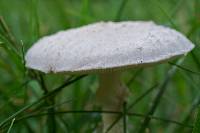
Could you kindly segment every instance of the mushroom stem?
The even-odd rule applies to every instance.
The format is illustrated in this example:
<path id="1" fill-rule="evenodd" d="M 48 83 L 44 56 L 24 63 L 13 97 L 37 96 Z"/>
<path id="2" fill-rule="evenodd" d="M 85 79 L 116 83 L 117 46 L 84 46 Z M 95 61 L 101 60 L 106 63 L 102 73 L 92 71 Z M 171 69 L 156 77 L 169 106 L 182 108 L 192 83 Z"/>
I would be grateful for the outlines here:
<path id="1" fill-rule="evenodd" d="M 120 77 L 122 75 L 118 72 L 108 72 L 100 74 L 100 85 L 98 90 L 97 91 L 97 101 L 99 105 L 101 105 L 103 110 L 110 111 L 122 111 L 123 105 L 123 104 L 128 93 L 127 88 L 122 85 Z M 103 123 L 103 132 L 105 133 L 107 130 L 113 123 L 118 117 L 118 115 L 114 114 L 104 114 L 102 115 Z M 123 129 L 122 120 L 118 121 L 112 128 L 112 129 L 109 130 L 109 133 L 122 133 L 123 131 Z"/>

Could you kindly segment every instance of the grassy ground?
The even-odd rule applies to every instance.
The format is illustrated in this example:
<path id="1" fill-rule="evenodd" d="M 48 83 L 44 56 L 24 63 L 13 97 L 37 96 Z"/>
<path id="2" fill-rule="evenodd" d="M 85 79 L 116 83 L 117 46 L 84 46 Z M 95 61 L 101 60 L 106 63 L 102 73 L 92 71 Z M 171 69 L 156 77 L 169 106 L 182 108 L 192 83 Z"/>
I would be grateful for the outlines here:
<path id="1" fill-rule="evenodd" d="M 24 66 L 24 55 L 28 48 L 40 37 L 57 32 L 57 31 L 79 26 L 98 21 L 109 20 L 115 21 L 130 20 L 152 20 L 159 24 L 165 25 L 176 29 L 186 35 L 197 46 L 184 60 L 182 59 L 154 67 L 126 71 L 123 76 L 123 80 L 127 85 L 131 93 L 127 104 L 127 108 L 133 105 L 128 111 L 128 119 L 125 128 L 131 132 L 137 132 L 141 133 L 144 131 L 152 133 L 187 133 L 192 131 L 194 120 L 195 112 L 200 102 L 200 58 L 199 46 L 200 44 L 200 0 L 78 0 L 0 0 L 0 100 L 0 132 L 37 133 L 49 132 L 50 133 L 60 132 L 79 133 L 90 133 L 101 128 L 101 112 L 97 111 L 83 111 L 86 110 L 99 110 L 94 104 L 95 91 L 98 86 L 98 78 L 96 75 L 82 76 L 78 75 L 74 76 L 66 75 L 47 75 L 34 71 L 27 70 Z M 175 66 L 174 63 L 180 63 Z"/>

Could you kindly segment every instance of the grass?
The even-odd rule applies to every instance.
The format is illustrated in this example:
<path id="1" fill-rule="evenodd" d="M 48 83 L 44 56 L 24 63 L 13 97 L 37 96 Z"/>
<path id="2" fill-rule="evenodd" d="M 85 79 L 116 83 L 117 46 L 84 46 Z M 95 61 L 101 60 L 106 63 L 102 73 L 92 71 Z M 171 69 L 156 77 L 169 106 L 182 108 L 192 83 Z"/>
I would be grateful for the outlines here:
<path id="1" fill-rule="evenodd" d="M 192 132 L 194 124 L 194 133 L 198 132 L 199 117 L 195 115 L 200 103 L 200 93 L 199 89 L 200 83 L 200 62 L 199 58 L 200 54 L 199 50 L 200 40 L 200 0 L 139 0 L 98 0 L 94 1 L 90 0 L 50 0 L 46 1 L 32 0 L 22 0 L 18 1 L 8 0 L 1 0 L 0 3 L 0 99 L 0 132 L 17 132 L 24 133 L 28 132 L 32 133 L 37 132 L 68 132 L 72 133 L 87 132 L 92 132 L 101 129 L 101 113 L 118 113 L 123 120 L 124 126 L 124 132 L 142 132 L 146 131 L 162 133 L 175 133 L 179 132 L 184 133 Z M 145 69 L 129 70 L 124 73 L 123 78 L 131 93 L 127 103 L 125 104 L 123 112 L 118 112 L 100 111 L 93 102 L 95 98 L 95 91 L 98 86 L 98 79 L 96 75 L 77 75 L 73 76 L 67 75 L 45 75 L 36 71 L 26 70 L 24 56 L 27 50 L 35 41 L 42 36 L 51 34 L 61 30 L 75 27 L 102 20 L 122 21 L 125 20 L 152 20 L 159 24 L 169 26 L 178 30 L 187 36 L 192 42 L 196 44 L 196 48 L 190 53 L 189 53 L 181 64 L 172 62 Z"/>
<path id="2" fill-rule="evenodd" d="M 197 112 L 198 111 L 196 116 L 196 120 L 194 125 L 194 129 L 192 133 L 196 133 L 200 132 L 200 124 L 199 126 L 200 122 L 200 113 L 199 115 L 200 111 L 198 108 Z"/>

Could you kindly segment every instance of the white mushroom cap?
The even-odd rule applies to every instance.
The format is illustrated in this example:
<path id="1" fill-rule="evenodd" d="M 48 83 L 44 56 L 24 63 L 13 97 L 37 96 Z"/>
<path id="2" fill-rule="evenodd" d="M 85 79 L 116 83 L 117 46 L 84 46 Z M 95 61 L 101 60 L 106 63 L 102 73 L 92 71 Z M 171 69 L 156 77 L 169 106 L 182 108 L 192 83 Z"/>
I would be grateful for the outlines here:
<path id="1" fill-rule="evenodd" d="M 125 22 L 101 22 L 88 25 L 82 27 L 59 32 L 50 36 L 44 37 L 34 44 L 28 51 L 25 58 L 26 62 L 26 66 L 30 68 L 39 70 L 46 73 L 49 72 L 64 72 L 69 73 L 88 72 L 92 72 L 100 70 L 105 70 L 109 69 L 114 70 L 118 68 L 123 68 L 140 66 L 149 65 L 164 61 L 172 58 L 177 56 L 185 54 L 193 49 L 194 45 L 185 37 L 180 33 L 170 28 L 158 25 L 152 22 L 132 21 Z"/>

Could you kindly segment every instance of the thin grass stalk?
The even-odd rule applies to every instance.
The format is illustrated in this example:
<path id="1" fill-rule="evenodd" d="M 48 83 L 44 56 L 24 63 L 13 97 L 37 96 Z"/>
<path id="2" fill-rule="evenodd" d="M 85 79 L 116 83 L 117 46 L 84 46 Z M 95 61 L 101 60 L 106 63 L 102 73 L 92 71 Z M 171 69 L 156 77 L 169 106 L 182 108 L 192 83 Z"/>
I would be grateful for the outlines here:
<path id="1" fill-rule="evenodd" d="M 149 118 L 165 122 L 175 124 L 181 126 L 183 126 L 189 128 L 193 128 L 193 125 L 190 125 L 178 122 L 178 121 L 162 118 L 154 116 L 151 116 L 139 113 L 135 113 L 127 112 L 128 117 L 129 116 L 133 116 L 143 118 L 149 117 Z M 63 114 L 64 114 L 83 113 L 83 114 L 86 113 L 90 114 L 93 113 L 98 113 L 102 114 L 100 113 L 115 114 L 123 114 L 123 112 L 110 111 L 100 110 L 67 110 L 65 111 L 59 111 L 55 112 L 56 115 Z M 48 113 L 39 113 L 41 114 L 36 113 L 32 113 L 32 114 L 25 115 L 18 118 L 17 118 L 15 123 L 22 121 L 22 120 L 31 118 L 36 117 L 40 117 L 48 115 Z"/>
<path id="2" fill-rule="evenodd" d="M 11 124 L 7 132 L 8 133 L 10 133 L 12 128 L 15 121 L 15 118 L 13 118 L 13 121 L 12 119 Z"/>
<path id="3" fill-rule="evenodd" d="M 155 85 L 146 91 L 140 96 L 128 107 L 127 111 L 131 110 L 134 106 L 146 96 L 149 94 L 151 93 L 149 92 L 152 92 L 157 86 L 157 84 Z M 115 121 L 111 124 L 107 130 L 107 132 L 111 130 L 116 123 L 123 117 L 123 114 L 122 114 L 118 116 Z"/>
<path id="4" fill-rule="evenodd" d="M 126 117 L 127 113 L 127 109 L 126 104 L 127 106 L 126 101 L 123 105 L 123 129 L 124 133 L 127 133 L 127 115 Z"/>
<path id="5" fill-rule="evenodd" d="M 114 20 L 116 21 L 120 21 L 121 17 L 126 5 L 128 2 L 128 0 L 122 0 L 120 5 L 118 9 Z"/>
<path id="6" fill-rule="evenodd" d="M 5 37 L 8 39 L 11 44 L 13 44 L 13 45 L 15 49 L 18 49 L 18 44 L 16 40 L 16 39 L 13 34 L 12 34 L 10 29 L 5 21 L 1 15 L 0 17 L 0 26 L 2 27 L 4 34 L 5 32 Z"/>
<path id="7" fill-rule="evenodd" d="M 196 116 L 194 126 L 192 133 L 199 133 L 200 131 L 200 107 L 198 107 Z"/>
<path id="8" fill-rule="evenodd" d="M 22 108 L 7 118 L 0 123 L 0 129 L 8 122 L 19 115 L 23 112 L 36 105 L 37 105 L 42 101 L 49 97 L 54 95 L 59 92 L 64 88 L 69 85 L 70 85 L 79 80 L 85 77 L 87 75 L 83 75 L 76 78 L 71 80 L 64 83 L 58 87 L 54 89 L 54 90 L 43 96 L 34 102 L 27 105 Z"/>
<path id="9" fill-rule="evenodd" d="M 153 103 L 150 108 L 150 109 L 147 114 L 147 116 L 152 116 L 155 112 L 161 100 L 161 99 L 166 91 L 167 87 L 167 86 L 169 83 L 172 77 L 176 72 L 177 68 L 176 66 L 173 66 L 168 72 L 162 84 L 159 86 L 158 91 L 153 101 Z M 151 120 L 151 118 L 147 117 L 143 120 L 143 121 L 139 129 L 138 133 L 144 133 L 149 124 Z M 184 58 L 182 58 L 178 60 L 177 64 L 179 65 L 183 62 Z"/>

